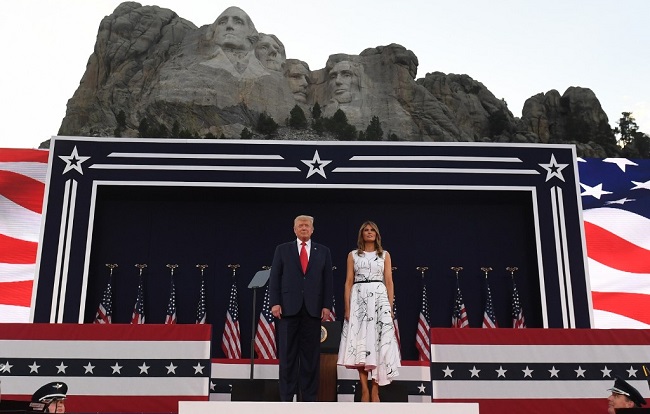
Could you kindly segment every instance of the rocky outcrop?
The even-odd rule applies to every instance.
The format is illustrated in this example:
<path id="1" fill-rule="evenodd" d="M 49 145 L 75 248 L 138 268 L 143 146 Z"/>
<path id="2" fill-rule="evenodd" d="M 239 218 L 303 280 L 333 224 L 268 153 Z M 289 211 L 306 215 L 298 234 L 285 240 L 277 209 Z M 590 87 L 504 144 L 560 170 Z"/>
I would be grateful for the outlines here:
<path id="1" fill-rule="evenodd" d="M 591 138 L 596 137 L 600 134 L 608 134 L 609 130 L 608 119 L 595 95 L 590 89 L 577 87 L 569 87 L 561 97 L 557 90 L 552 90 L 544 94 L 540 93 L 530 98 L 525 102 L 520 123 L 523 129 L 537 134 L 542 142 L 569 140 L 581 142 L 588 142 Z"/>
<path id="2" fill-rule="evenodd" d="M 357 130 L 364 131 L 374 117 L 379 118 L 385 139 L 431 141 L 578 142 L 585 152 L 616 151 L 607 118 L 593 92 L 585 88 L 571 87 L 562 96 L 555 90 L 533 96 L 525 103 L 521 119 L 514 118 L 504 100 L 496 98 L 483 84 L 467 75 L 432 72 L 417 80 L 418 58 L 411 51 L 398 44 L 369 48 L 356 55 L 336 54 L 329 57 L 323 68 L 312 70 L 300 59 L 287 59 L 282 41 L 273 35 L 259 32 L 248 15 L 239 8 L 229 7 L 211 24 L 198 28 L 169 9 L 126 2 L 101 21 L 95 46 L 78 89 L 69 101 L 58 135 L 123 136 L 142 136 L 144 125 L 156 125 L 157 136 L 171 136 L 180 129 L 195 137 L 238 137 L 244 128 L 254 129 L 260 114 L 264 113 L 283 125 L 296 105 L 311 119 L 311 108 L 318 104 L 324 117 L 331 117 L 340 109 Z"/>
<path id="3" fill-rule="evenodd" d="M 59 135 L 112 135 L 117 124 L 116 117 L 120 110 L 131 115 L 130 120 L 133 125 L 137 116 L 137 102 L 147 95 L 152 86 L 158 82 L 158 68 L 177 52 L 182 41 L 187 34 L 196 30 L 196 26 L 178 16 L 172 11 L 154 6 L 142 6 L 134 1 L 120 4 L 111 15 L 103 19 L 100 25 L 94 50 L 90 57 L 79 87 L 68 102 L 66 115 L 62 122 Z"/>

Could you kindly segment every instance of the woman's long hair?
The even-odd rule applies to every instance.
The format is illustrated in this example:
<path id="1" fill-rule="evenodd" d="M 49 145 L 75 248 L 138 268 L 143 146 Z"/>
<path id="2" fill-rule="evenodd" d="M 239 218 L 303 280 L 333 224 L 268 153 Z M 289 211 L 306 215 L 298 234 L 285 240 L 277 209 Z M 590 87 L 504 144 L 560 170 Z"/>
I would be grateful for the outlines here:
<path id="1" fill-rule="evenodd" d="M 365 243 L 363 237 L 363 232 L 366 226 L 371 226 L 376 233 L 376 238 L 374 242 L 376 252 L 378 257 L 382 257 L 383 253 L 383 249 L 381 243 L 381 236 L 377 224 L 371 221 L 365 221 L 361 226 L 358 233 L 357 248 L 358 246 L 357 255 L 363 255 L 365 248 Z"/>

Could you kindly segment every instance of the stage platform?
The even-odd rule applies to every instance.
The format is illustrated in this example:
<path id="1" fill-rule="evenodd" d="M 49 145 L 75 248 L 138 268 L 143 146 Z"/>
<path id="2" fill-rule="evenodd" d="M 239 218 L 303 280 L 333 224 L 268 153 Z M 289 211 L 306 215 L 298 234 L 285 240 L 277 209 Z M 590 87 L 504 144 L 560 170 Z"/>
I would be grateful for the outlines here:
<path id="1" fill-rule="evenodd" d="M 392 414 L 396 412 L 408 412 L 412 414 L 479 414 L 479 403 L 442 403 L 420 404 L 399 403 L 381 404 L 345 402 L 325 402 L 303 403 L 294 402 L 290 403 L 277 402 L 273 403 L 261 402 L 185 401 L 179 401 L 179 414 L 212 414 L 218 412 L 236 412 L 240 414 L 256 414 L 262 411 L 266 414 L 303 414 L 307 411 L 311 414 L 331 414 L 334 410 L 340 414 L 352 413 L 357 414 Z"/>

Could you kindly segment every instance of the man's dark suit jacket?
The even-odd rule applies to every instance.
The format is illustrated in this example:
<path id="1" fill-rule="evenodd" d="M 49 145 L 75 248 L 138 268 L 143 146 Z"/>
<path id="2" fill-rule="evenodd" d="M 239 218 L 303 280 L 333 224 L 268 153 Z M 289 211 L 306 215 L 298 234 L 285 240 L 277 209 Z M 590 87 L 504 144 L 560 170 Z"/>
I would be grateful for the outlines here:
<path id="1" fill-rule="evenodd" d="M 300 262 L 297 241 L 293 241 L 279 245 L 275 251 L 270 274 L 269 290 L 270 298 L 270 306 L 281 305 L 282 309 L 282 316 L 293 316 L 299 312 L 304 302 L 306 309 L 310 316 L 320 318 L 322 308 L 331 309 L 333 297 L 333 276 L 331 254 L 329 248 L 312 241 L 307 272 L 303 274 Z"/>

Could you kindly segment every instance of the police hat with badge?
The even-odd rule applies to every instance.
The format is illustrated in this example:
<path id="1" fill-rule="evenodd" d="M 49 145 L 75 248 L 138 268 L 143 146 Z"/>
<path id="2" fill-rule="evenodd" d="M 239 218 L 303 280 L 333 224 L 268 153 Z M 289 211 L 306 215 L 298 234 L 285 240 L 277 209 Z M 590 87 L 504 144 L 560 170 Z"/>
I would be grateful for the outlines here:
<path id="1" fill-rule="evenodd" d="M 646 404 L 646 400 L 642 396 L 639 391 L 620 377 L 616 376 L 614 386 L 607 390 L 613 393 L 626 396 L 634 403 L 636 407 L 640 407 Z"/>
<path id="2" fill-rule="evenodd" d="M 52 382 L 44 385 L 37 390 L 32 396 L 29 406 L 30 412 L 46 412 L 49 406 L 59 400 L 64 400 L 67 394 L 68 388 L 67 384 L 60 382 Z"/>

